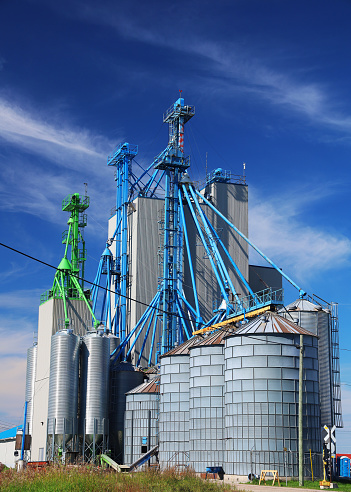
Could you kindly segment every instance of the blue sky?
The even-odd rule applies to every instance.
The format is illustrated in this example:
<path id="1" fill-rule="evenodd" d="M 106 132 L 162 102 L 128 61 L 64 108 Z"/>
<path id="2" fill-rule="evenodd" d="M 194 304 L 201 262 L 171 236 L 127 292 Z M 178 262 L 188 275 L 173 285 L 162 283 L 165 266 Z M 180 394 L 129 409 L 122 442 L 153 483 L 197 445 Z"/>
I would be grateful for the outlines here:
<path id="1" fill-rule="evenodd" d="M 61 211 L 61 200 L 71 192 L 83 192 L 86 181 L 91 200 L 86 231 L 88 253 L 87 278 L 93 280 L 106 235 L 106 223 L 115 200 L 113 173 L 106 165 L 106 157 L 116 144 L 126 140 L 139 146 L 138 163 L 146 166 L 167 144 L 167 128 L 162 125 L 162 113 L 176 100 L 180 88 L 187 104 L 196 105 L 196 115 L 186 126 L 186 148 L 192 159 L 191 177 L 198 180 L 204 176 L 206 151 L 209 170 L 220 167 L 240 175 L 245 161 L 250 197 L 250 238 L 310 294 L 314 293 L 327 300 L 339 302 L 343 404 L 345 429 L 337 434 L 340 452 L 351 452 L 351 377 L 349 321 L 351 317 L 351 301 L 349 295 L 351 251 L 350 198 L 351 103 L 350 28 L 351 2 L 344 0 L 316 1 L 282 0 L 179 1 L 171 5 L 166 2 L 68 0 L 1 0 L 0 6 L 0 190 L 1 242 L 56 265 L 62 256 L 61 237 L 67 218 Z M 40 293 L 50 287 L 53 277 L 51 270 L 2 248 L 0 259 L 1 359 L 0 404 L 0 422 L 18 423 L 23 411 L 26 349 L 31 345 L 32 334 L 36 327 Z M 293 300 L 297 295 L 288 287 L 285 300 Z"/>

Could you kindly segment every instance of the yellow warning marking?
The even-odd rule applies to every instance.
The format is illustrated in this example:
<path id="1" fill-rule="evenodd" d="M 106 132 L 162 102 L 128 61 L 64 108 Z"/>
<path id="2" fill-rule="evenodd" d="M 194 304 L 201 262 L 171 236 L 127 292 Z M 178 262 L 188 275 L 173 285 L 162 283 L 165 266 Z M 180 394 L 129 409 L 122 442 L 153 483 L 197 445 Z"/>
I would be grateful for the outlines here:
<path id="1" fill-rule="evenodd" d="M 203 334 L 203 333 L 216 330 L 216 329 L 220 328 L 229 324 L 235 323 L 236 321 L 240 321 L 247 318 L 251 318 L 259 315 L 269 310 L 271 310 L 271 305 L 258 309 L 241 315 L 239 315 L 234 317 L 213 325 L 193 332 L 193 335 Z"/>

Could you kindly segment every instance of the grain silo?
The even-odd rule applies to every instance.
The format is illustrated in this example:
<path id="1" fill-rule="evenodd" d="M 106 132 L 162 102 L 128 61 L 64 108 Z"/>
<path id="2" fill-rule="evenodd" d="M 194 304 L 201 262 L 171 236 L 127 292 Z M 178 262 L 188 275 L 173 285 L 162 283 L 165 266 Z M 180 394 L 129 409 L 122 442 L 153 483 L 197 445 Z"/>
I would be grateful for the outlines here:
<path id="1" fill-rule="evenodd" d="M 119 463 L 124 463 L 123 453 L 124 455 L 124 417 L 126 406 L 126 393 L 144 382 L 144 373 L 138 370 L 129 362 L 124 361 L 117 364 L 111 368 L 110 381 L 110 400 L 109 404 L 110 436 L 110 446 L 112 458 Z"/>
<path id="2" fill-rule="evenodd" d="M 109 338 L 110 342 L 110 354 L 113 354 L 116 350 L 120 343 L 120 339 L 116 336 L 110 333 L 106 336 Z"/>
<path id="3" fill-rule="evenodd" d="M 78 423 L 78 392 L 79 370 L 79 354 L 80 338 L 69 329 L 65 329 L 56 333 L 51 339 L 50 369 L 49 386 L 48 413 L 48 422 L 47 431 L 48 443 L 47 454 L 49 459 L 53 459 L 58 452 L 58 448 L 62 448 L 62 452 L 68 451 L 78 451 L 77 447 Z"/>
<path id="4" fill-rule="evenodd" d="M 216 331 L 192 347 L 190 347 L 190 361 L 189 416 L 189 440 L 190 450 L 189 455 L 191 467 L 198 473 L 205 472 L 207 467 L 224 467 L 224 453 L 225 449 L 224 432 L 224 337 L 227 333 L 223 331 Z"/>
<path id="5" fill-rule="evenodd" d="M 25 396 L 25 400 L 27 403 L 27 413 L 26 434 L 32 435 L 33 406 L 34 387 L 35 381 L 36 372 L 37 352 L 37 344 L 35 344 L 27 350 L 27 358 L 26 379 Z"/>
<path id="6" fill-rule="evenodd" d="M 320 413 L 318 371 L 318 341 L 316 336 L 292 322 L 275 314 L 269 312 L 238 329 L 235 333 L 225 338 L 225 404 L 226 456 L 225 473 L 233 475 L 247 475 L 252 472 L 258 474 L 263 469 L 277 469 L 280 475 L 298 475 L 298 418 L 299 352 L 300 334 L 304 335 L 303 400 L 303 423 L 304 451 L 321 452 L 320 427 Z M 285 458 L 289 467 L 284 467 Z"/>
<path id="7" fill-rule="evenodd" d="M 80 405 L 80 434 L 83 435 L 83 442 L 84 454 L 87 459 L 94 457 L 97 451 L 103 451 L 107 449 L 109 428 L 108 421 L 108 400 L 109 380 L 110 342 L 108 337 L 101 332 L 90 332 L 82 338 L 80 393 L 81 394 Z"/>
<path id="8" fill-rule="evenodd" d="M 124 442 L 124 464 L 131 464 L 141 456 L 158 444 L 157 426 L 159 413 L 159 376 L 140 385 L 126 393 L 125 427 Z M 156 458 L 152 457 L 148 463 L 149 465 L 156 463 Z"/>
<path id="9" fill-rule="evenodd" d="M 189 373 L 190 369 L 189 364 L 189 348 L 199 342 L 199 338 L 194 337 L 176 347 L 161 357 L 160 376 L 160 408 L 159 431 L 159 460 L 161 469 L 174 466 L 187 466 L 189 462 Z"/>
<path id="10" fill-rule="evenodd" d="M 290 320 L 297 321 L 300 326 L 310 331 L 318 337 L 319 373 L 321 408 L 321 425 L 331 427 L 335 424 L 338 427 L 342 427 L 340 383 L 339 351 L 337 317 L 332 316 L 331 310 L 336 304 L 322 306 L 305 299 L 298 299 L 285 307 L 279 314 Z"/>

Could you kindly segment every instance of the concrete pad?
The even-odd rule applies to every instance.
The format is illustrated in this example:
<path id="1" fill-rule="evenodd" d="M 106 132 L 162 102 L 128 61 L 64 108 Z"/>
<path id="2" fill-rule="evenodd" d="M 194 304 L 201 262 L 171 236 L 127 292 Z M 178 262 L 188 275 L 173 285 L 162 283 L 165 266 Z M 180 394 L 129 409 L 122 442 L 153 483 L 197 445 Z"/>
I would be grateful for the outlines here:
<path id="1" fill-rule="evenodd" d="M 295 492 L 298 490 L 300 490 L 304 492 L 316 492 L 316 489 L 306 489 L 286 487 L 280 487 L 277 485 L 273 487 L 272 486 L 262 485 L 255 485 L 248 483 L 239 483 L 236 481 L 234 482 L 232 482 L 232 483 L 238 491 L 253 492 L 266 492 L 276 490 L 281 490 L 285 492 Z M 226 483 L 231 483 L 228 479 Z"/>

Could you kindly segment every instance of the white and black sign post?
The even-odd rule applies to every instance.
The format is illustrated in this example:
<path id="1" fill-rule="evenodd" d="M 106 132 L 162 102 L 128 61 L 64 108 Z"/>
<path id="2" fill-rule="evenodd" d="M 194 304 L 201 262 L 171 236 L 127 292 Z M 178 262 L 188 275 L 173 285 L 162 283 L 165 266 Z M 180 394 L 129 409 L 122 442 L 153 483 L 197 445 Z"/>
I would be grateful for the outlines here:
<path id="1" fill-rule="evenodd" d="M 325 425 L 324 428 L 326 432 L 326 434 L 324 438 L 325 443 L 325 447 L 328 449 L 329 453 L 329 461 L 328 465 L 329 471 L 329 480 L 332 481 L 332 457 L 335 453 L 336 446 L 336 442 L 335 433 L 336 428 L 335 424 L 330 430 L 329 427 Z"/>

